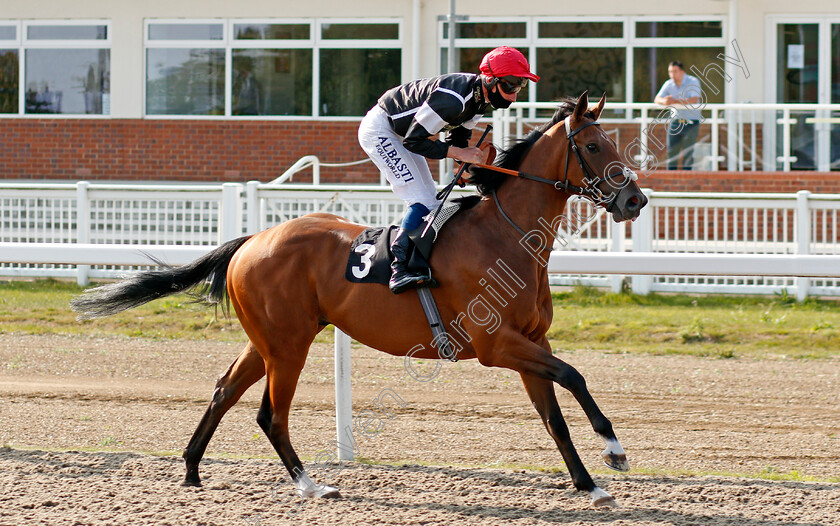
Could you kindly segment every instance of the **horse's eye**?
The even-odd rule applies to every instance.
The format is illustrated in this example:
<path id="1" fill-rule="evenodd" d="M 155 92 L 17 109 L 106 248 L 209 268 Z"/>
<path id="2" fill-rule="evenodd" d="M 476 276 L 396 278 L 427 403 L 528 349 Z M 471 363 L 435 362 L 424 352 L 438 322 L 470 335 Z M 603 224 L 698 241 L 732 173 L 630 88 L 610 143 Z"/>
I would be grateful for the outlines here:
<path id="1" fill-rule="evenodd" d="M 599 151 L 598 146 L 594 143 L 591 143 L 587 144 L 587 150 L 593 153 L 597 153 Z"/>

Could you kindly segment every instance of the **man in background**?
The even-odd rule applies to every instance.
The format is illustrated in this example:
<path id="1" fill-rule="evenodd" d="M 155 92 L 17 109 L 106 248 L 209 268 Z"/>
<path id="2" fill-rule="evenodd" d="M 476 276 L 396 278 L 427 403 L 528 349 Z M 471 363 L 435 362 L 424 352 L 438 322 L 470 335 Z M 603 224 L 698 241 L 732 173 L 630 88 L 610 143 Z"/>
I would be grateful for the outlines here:
<path id="1" fill-rule="evenodd" d="M 674 60 L 670 63 L 668 68 L 669 80 L 665 82 L 655 97 L 655 103 L 665 106 L 670 106 L 675 114 L 671 120 L 666 139 L 668 156 L 667 163 L 668 170 L 677 170 L 681 159 L 683 169 L 691 169 L 694 145 L 697 139 L 702 115 L 700 111 L 692 107 L 699 101 L 702 92 L 699 80 L 695 77 L 686 74 L 682 62 Z"/>

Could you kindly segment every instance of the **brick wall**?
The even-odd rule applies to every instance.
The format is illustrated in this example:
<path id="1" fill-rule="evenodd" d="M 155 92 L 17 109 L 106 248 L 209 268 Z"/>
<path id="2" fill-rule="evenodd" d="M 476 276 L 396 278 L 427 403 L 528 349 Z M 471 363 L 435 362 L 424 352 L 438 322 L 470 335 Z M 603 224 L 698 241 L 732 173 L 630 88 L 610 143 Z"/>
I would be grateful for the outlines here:
<path id="1" fill-rule="evenodd" d="M 80 119 L 0 119 L 0 179 L 66 180 L 175 181 L 203 182 L 273 180 L 303 155 L 315 154 L 324 162 L 347 162 L 366 158 L 355 137 L 359 121 L 220 121 L 129 119 L 92 120 Z M 737 172 L 658 171 L 641 176 L 641 186 L 665 191 L 789 192 L 805 189 L 821 193 L 840 193 L 840 173 L 794 172 L 787 173 L 759 172 Z M 380 176 L 371 163 L 343 168 L 321 168 L 321 182 L 378 182 Z M 620 144 L 625 145 L 633 136 L 633 125 L 622 129 Z M 311 170 L 295 176 L 295 182 L 311 182 Z M 432 171 L 436 174 L 436 163 L 432 163 Z"/>
<path id="2" fill-rule="evenodd" d="M 123 119 L 101 120 L 66 119 L 1 119 L 0 127 L 0 179 L 166 180 L 204 182 L 260 180 L 266 182 L 278 176 L 302 156 L 312 154 L 327 162 L 346 162 L 366 158 L 357 141 L 358 122 L 294 121 L 216 121 Z M 321 182 L 353 181 L 378 182 L 380 176 L 371 163 L 347 168 L 321 169 Z M 294 177 L 296 182 L 311 182 L 311 170 Z"/>
<path id="3" fill-rule="evenodd" d="M 840 172 L 807 172 L 803 171 L 781 172 L 765 172 L 761 171 L 731 172 L 722 171 L 714 172 L 688 171 L 656 171 L 649 174 L 640 174 L 639 183 L 642 187 L 663 191 L 718 192 L 758 192 L 791 193 L 801 190 L 809 190 L 815 193 L 840 193 Z"/>

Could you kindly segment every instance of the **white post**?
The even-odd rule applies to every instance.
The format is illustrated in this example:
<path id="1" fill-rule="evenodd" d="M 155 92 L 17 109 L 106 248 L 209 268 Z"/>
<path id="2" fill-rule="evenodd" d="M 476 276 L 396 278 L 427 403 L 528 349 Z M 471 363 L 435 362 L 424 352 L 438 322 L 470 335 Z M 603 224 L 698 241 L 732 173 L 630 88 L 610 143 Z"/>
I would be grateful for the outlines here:
<path id="1" fill-rule="evenodd" d="M 334 332 L 335 348 L 335 394 L 336 416 L 336 427 L 338 444 L 348 444 L 347 433 L 353 433 L 352 408 L 351 371 L 351 338 L 337 327 Z M 339 446 L 337 452 L 339 460 L 353 460 L 354 456 L 352 448 L 343 447 Z"/>
<path id="2" fill-rule="evenodd" d="M 241 236 L 243 223 L 242 218 L 242 203 L 240 196 L 244 185 L 237 183 L 223 183 L 222 188 L 222 199 L 220 215 L 219 228 L 220 243 L 224 243 Z"/>
<path id="3" fill-rule="evenodd" d="M 646 131 L 648 124 L 648 110 L 646 107 L 641 109 L 640 124 L 641 150 L 640 154 L 641 156 L 641 163 L 640 167 L 642 172 L 646 172 L 648 168 L 648 135 Z"/>
<path id="4" fill-rule="evenodd" d="M 737 161 L 744 151 L 743 142 L 738 142 L 734 129 L 736 123 L 734 111 L 724 110 L 727 122 L 727 170 L 736 171 Z M 738 71 L 733 63 L 726 61 L 724 67 L 726 72 L 730 77 L 730 81 L 725 83 L 724 94 L 724 102 L 729 104 L 736 103 L 738 94 L 737 84 L 738 80 Z M 727 27 L 728 32 L 727 42 L 734 47 L 738 34 L 738 13 L 739 9 L 738 0 L 729 0 Z M 739 116 L 742 110 L 738 110 Z"/>
<path id="5" fill-rule="evenodd" d="M 752 152 L 750 155 L 750 164 L 752 167 L 752 171 L 758 170 L 758 166 L 755 161 L 755 156 L 758 155 L 758 135 L 756 132 L 756 127 L 755 110 L 750 110 L 750 149 Z"/>
<path id="6" fill-rule="evenodd" d="M 776 122 L 783 125 L 783 147 L 782 156 L 777 157 L 777 162 L 783 162 L 783 171 L 788 172 L 791 170 L 791 163 L 799 159 L 791 154 L 791 124 L 797 123 L 796 119 L 791 119 L 790 108 L 783 108 L 783 118 Z"/>
<path id="7" fill-rule="evenodd" d="M 613 252 L 624 252 L 625 230 L 626 226 L 623 222 L 621 223 L 611 222 L 611 246 L 610 250 Z M 614 293 L 621 293 L 624 276 L 622 275 L 613 275 L 610 277 L 611 283 L 611 288 Z"/>
<path id="8" fill-rule="evenodd" d="M 494 110 L 491 115 L 492 119 L 492 125 L 493 127 L 491 141 L 497 146 L 501 148 L 505 148 L 505 139 L 502 126 L 501 112 L 504 110 Z"/>
<path id="9" fill-rule="evenodd" d="M 745 171 L 746 161 L 744 156 L 746 152 L 744 133 L 744 110 L 738 110 L 737 121 L 735 125 L 737 133 L 737 149 L 730 144 L 728 147 L 728 166 L 729 171 Z M 737 157 L 737 167 L 729 168 L 732 165 L 733 157 Z M 728 136 L 732 134 L 732 126 L 730 123 L 730 127 L 728 130 Z M 736 111 L 736 110 L 727 110 L 726 109 L 728 118 L 730 113 Z"/>
<path id="10" fill-rule="evenodd" d="M 633 252 L 652 252 L 653 225 L 656 215 L 652 203 L 653 190 L 647 189 L 643 189 L 644 193 L 648 197 L 649 203 L 642 211 L 638 219 L 632 223 L 631 227 L 632 243 L 632 248 Z M 632 291 L 637 294 L 645 295 L 651 293 L 653 277 L 650 275 L 634 275 L 632 278 Z"/>
<path id="11" fill-rule="evenodd" d="M 320 159 L 316 157 L 313 161 L 312 167 L 313 173 L 313 181 L 312 183 L 314 187 L 320 185 Z"/>
<path id="12" fill-rule="evenodd" d="M 258 197 L 258 188 L 261 183 L 258 181 L 250 181 L 246 183 L 246 200 L 248 212 L 246 234 L 254 234 L 260 231 L 261 215 L 261 209 Z"/>
<path id="13" fill-rule="evenodd" d="M 796 239 L 797 255 L 804 255 L 809 254 L 811 237 L 810 213 L 808 200 L 811 192 L 805 190 L 797 191 L 796 228 Z M 797 298 L 800 302 L 804 300 L 808 297 L 808 290 L 810 282 L 809 278 L 801 277 L 796 278 Z"/>
<path id="14" fill-rule="evenodd" d="M 421 0 L 412 0 L 412 59 L 411 78 L 416 79 L 420 78 L 420 61 L 421 39 Z"/>
<path id="15" fill-rule="evenodd" d="M 79 181 L 76 186 L 77 243 L 81 243 L 85 244 L 90 243 L 90 226 L 91 221 L 90 214 L 90 205 L 88 193 L 89 182 L 85 181 Z M 77 282 L 79 286 L 88 286 L 90 283 L 89 273 L 90 269 L 90 265 L 77 265 Z"/>
<path id="16" fill-rule="evenodd" d="M 719 167 L 719 133 L 718 112 L 718 108 L 711 108 L 711 163 L 710 167 L 711 171 L 717 171 Z"/>

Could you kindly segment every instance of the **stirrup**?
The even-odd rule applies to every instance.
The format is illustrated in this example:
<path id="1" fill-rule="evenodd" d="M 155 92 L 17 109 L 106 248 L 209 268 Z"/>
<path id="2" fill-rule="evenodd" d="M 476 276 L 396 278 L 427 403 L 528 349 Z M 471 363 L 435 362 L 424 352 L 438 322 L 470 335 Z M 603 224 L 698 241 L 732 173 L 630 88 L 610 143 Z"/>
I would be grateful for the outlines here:
<path id="1" fill-rule="evenodd" d="M 389 282 L 389 289 L 395 294 L 399 294 L 412 288 L 436 287 L 440 285 L 431 276 L 414 274 L 406 272 L 400 278 L 396 279 L 393 276 Z"/>

